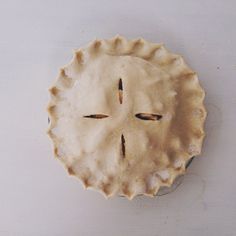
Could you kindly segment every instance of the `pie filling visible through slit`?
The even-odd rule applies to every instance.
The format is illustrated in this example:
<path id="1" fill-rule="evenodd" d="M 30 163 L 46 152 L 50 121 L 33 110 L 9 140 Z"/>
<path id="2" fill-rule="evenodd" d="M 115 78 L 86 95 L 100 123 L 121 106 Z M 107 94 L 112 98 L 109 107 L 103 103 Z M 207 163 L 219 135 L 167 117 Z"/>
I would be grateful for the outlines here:
<path id="1" fill-rule="evenodd" d="M 181 56 L 169 52 L 163 45 L 150 43 L 142 39 L 128 40 L 117 35 L 114 39 L 106 40 L 96 40 L 76 52 L 71 62 L 62 68 L 56 81 L 50 89 L 51 98 L 48 107 L 50 122 L 48 133 L 53 142 L 55 156 L 64 164 L 69 174 L 81 180 L 85 187 L 89 187 L 101 192 L 107 197 L 117 195 L 123 195 L 130 199 L 138 195 L 155 196 L 161 187 L 171 186 L 176 177 L 185 173 L 186 165 L 192 156 L 200 155 L 204 134 L 204 123 L 206 116 L 206 111 L 203 102 L 205 94 L 199 83 L 197 76 L 186 64 Z"/>

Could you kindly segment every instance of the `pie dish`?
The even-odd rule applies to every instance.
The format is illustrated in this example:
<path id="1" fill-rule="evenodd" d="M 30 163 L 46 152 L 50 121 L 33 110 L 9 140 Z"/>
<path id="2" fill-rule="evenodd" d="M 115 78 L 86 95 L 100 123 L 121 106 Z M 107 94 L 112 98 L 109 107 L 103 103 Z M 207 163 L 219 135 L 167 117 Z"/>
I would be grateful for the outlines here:
<path id="1" fill-rule="evenodd" d="M 171 186 L 176 177 L 185 173 L 186 165 L 191 158 L 200 154 L 204 135 L 204 123 L 206 116 L 206 112 L 203 102 L 205 94 L 199 83 L 197 74 L 187 66 L 182 57 L 167 50 L 164 45 L 148 42 L 143 39 L 128 40 L 120 36 L 107 40 L 96 40 L 76 51 L 70 63 L 61 68 L 58 77 L 49 91 L 51 96 L 48 108 L 50 122 L 48 133 L 53 142 L 55 157 L 63 163 L 69 174 L 77 178 L 87 187 L 100 191 L 106 197 L 118 195 L 124 196 L 130 199 L 137 195 L 155 196 L 161 187 Z"/>

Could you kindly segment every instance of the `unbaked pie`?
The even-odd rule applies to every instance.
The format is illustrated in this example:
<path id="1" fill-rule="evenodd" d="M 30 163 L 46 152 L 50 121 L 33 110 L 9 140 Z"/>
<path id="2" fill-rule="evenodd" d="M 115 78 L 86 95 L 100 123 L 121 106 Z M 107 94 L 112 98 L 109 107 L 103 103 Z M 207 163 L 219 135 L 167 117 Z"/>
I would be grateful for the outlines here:
<path id="1" fill-rule="evenodd" d="M 108 40 L 95 40 L 85 47 L 76 51 L 71 62 L 61 69 L 57 79 L 50 89 L 51 98 L 48 108 L 50 123 L 48 133 L 53 142 L 55 155 L 64 165 L 70 174 L 81 180 L 85 187 L 89 187 L 101 192 L 107 197 L 117 195 L 125 196 L 130 199 L 137 195 L 143 195 L 152 196 L 156 195 L 161 186 L 171 186 L 176 177 L 185 173 L 186 164 L 192 157 L 200 154 L 204 135 L 204 124 L 206 113 L 203 103 L 205 94 L 199 83 L 196 73 L 188 67 L 181 56 L 171 53 L 161 44 L 150 43 L 142 39 L 128 40 L 119 36 Z"/>

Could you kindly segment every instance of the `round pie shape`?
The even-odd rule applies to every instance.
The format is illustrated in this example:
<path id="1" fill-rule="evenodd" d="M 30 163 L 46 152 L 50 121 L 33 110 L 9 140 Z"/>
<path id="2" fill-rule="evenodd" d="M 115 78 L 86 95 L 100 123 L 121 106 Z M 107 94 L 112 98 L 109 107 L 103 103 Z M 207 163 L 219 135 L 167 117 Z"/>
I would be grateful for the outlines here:
<path id="1" fill-rule="evenodd" d="M 186 164 L 190 158 L 200 154 L 204 135 L 204 123 L 206 116 L 206 111 L 203 104 L 205 94 L 199 83 L 196 73 L 188 67 L 181 56 L 171 53 L 161 44 L 150 43 L 142 39 L 128 40 L 119 36 L 108 40 L 95 40 L 85 47 L 76 51 L 71 62 L 63 67 L 50 90 L 51 98 L 48 107 L 50 122 L 48 133 L 53 142 L 55 156 L 64 164 L 69 174 L 81 180 L 85 187 L 89 187 L 101 192 L 107 197 L 118 195 L 123 195 L 130 199 L 137 195 L 155 196 L 160 188 L 164 186 L 171 186 L 176 177 L 185 173 Z"/>

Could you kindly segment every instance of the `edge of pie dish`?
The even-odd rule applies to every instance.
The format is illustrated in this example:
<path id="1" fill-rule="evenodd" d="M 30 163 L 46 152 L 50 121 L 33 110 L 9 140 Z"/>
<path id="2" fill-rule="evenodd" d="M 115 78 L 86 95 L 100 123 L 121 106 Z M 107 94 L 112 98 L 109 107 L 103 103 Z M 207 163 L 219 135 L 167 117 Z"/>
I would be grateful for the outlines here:
<path id="1" fill-rule="evenodd" d="M 99 191 L 107 198 L 116 195 L 120 195 L 132 200 L 135 196 L 144 195 L 152 197 L 156 195 L 161 187 L 170 187 L 178 176 L 185 174 L 186 169 L 186 165 L 193 156 L 198 156 L 201 152 L 202 144 L 205 136 L 204 125 L 207 113 L 203 103 L 205 94 L 199 83 L 197 75 L 185 62 L 182 56 L 169 52 L 163 44 L 158 44 L 149 42 L 141 38 L 130 40 L 120 36 L 115 36 L 114 38 L 101 40 L 97 39 L 93 41 L 86 46 L 75 51 L 71 61 L 61 69 L 53 85 L 49 90 L 50 94 L 50 101 L 47 108 L 50 121 L 49 127 L 47 132 L 51 139 L 53 144 L 54 156 L 64 165 L 70 176 L 75 177 L 81 181 L 85 188 L 90 188 Z M 99 55 L 122 56 L 129 56 L 139 58 L 154 66 L 159 68 L 168 75 L 176 88 L 177 93 L 175 95 L 179 103 L 176 113 L 176 120 L 173 124 L 168 145 L 178 151 L 178 155 L 171 156 L 171 151 L 166 153 L 168 161 L 164 160 L 165 164 L 163 168 L 159 168 L 155 173 L 145 174 L 145 178 L 135 181 L 127 182 L 119 180 L 113 181 L 114 176 L 108 175 L 102 181 L 92 178 L 93 172 L 85 168 L 80 172 L 75 171 L 75 165 L 72 159 L 68 157 L 59 149 L 63 142 L 54 131 L 59 122 L 61 111 L 58 111 L 58 105 L 62 99 L 62 94 L 69 90 L 74 86 L 75 78 L 78 78 L 78 73 L 83 70 L 89 58 L 98 57 Z"/>

